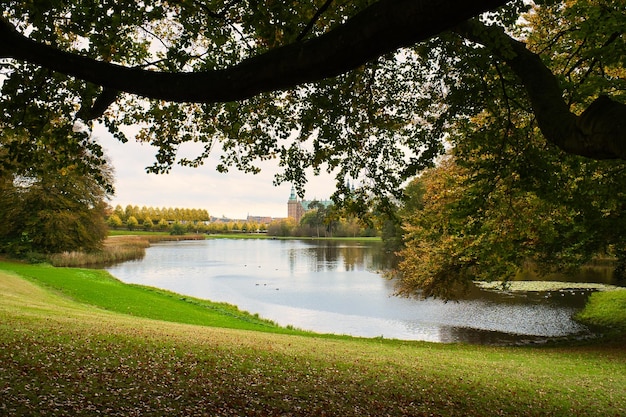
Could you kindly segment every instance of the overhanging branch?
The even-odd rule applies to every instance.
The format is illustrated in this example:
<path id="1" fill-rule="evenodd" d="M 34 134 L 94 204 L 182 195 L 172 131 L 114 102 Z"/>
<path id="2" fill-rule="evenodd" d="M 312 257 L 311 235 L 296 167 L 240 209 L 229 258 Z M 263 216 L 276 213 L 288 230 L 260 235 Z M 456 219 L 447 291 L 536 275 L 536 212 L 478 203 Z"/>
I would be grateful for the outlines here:
<path id="1" fill-rule="evenodd" d="M 8 22 L 0 18 L 0 57 L 24 61 L 99 85 L 111 91 L 119 91 L 150 98 L 176 102 L 220 102 L 242 100 L 263 92 L 289 89 L 301 84 L 336 76 L 358 67 L 382 55 L 431 37 L 483 12 L 505 4 L 506 0 L 469 1 L 465 0 L 380 0 L 353 17 L 344 24 L 319 37 L 278 48 L 245 60 L 233 67 L 207 72 L 172 73 L 159 72 L 107 63 L 64 51 L 31 40 L 17 32 Z"/>
<path id="2" fill-rule="evenodd" d="M 486 26 L 475 19 L 461 24 L 456 30 L 461 35 L 474 42 L 484 45 L 511 68 L 524 86 L 530 99 L 538 125 L 546 139 L 566 152 L 595 159 L 626 159 L 626 105 L 612 100 L 605 96 L 600 96 L 579 116 L 571 112 L 563 97 L 563 91 L 557 79 L 539 56 L 526 48 L 525 44 L 510 37 L 500 27 Z"/>

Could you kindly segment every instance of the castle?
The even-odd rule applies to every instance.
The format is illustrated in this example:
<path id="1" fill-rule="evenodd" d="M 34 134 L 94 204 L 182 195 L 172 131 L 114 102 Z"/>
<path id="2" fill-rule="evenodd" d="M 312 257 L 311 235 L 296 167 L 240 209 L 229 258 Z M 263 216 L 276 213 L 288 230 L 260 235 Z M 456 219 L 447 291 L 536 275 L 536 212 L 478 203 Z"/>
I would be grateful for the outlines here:
<path id="1" fill-rule="evenodd" d="M 292 185 L 290 196 L 288 202 L 288 217 L 294 219 L 298 224 L 302 218 L 307 211 L 311 210 L 310 206 L 315 202 L 320 203 L 325 207 L 332 205 L 332 201 L 328 200 L 299 200 L 296 194 L 295 189 Z"/>

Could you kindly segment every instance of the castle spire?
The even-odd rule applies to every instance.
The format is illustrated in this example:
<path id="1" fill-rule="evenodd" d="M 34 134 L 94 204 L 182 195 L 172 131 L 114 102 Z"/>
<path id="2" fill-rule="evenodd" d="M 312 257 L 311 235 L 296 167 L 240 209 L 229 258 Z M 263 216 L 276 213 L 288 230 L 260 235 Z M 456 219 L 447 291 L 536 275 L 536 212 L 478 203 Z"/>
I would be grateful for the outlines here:
<path id="1" fill-rule="evenodd" d="M 297 199 L 295 189 L 293 185 L 292 185 L 291 189 L 291 193 L 289 199 L 290 201 L 295 200 Z"/>

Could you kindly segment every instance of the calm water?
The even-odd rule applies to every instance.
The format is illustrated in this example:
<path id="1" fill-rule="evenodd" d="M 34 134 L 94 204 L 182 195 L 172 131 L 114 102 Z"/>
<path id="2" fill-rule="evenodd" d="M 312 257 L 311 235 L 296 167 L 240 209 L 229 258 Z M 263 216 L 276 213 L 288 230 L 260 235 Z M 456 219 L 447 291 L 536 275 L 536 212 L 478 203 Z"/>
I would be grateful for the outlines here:
<path id="1" fill-rule="evenodd" d="M 378 244 L 366 243 L 281 240 L 255 240 L 218 239 L 214 240 L 158 243 L 149 248 L 143 260 L 128 262 L 107 268 L 114 276 L 125 282 L 152 286 L 199 298 L 231 303 L 242 309 L 284 325 L 325 333 L 444 342 L 499 343 L 526 342 L 583 333 L 588 330 L 573 321 L 570 317 L 584 305 L 588 292 L 563 291 L 550 294 L 498 294 L 474 289 L 463 301 L 446 303 L 433 299 L 420 300 L 395 297 L 393 283 L 377 273 L 383 266 L 384 257 Z"/>

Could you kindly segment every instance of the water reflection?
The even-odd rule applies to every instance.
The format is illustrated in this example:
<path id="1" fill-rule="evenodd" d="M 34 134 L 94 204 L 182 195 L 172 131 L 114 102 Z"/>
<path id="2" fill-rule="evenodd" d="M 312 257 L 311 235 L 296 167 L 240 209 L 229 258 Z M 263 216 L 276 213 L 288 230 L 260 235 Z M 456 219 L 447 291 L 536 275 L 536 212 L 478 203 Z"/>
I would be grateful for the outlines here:
<path id="1" fill-rule="evenodd" d="M 564 336 L 586 332 L 584 328 L 571 319 L 572 314 L 584 305 L 588 292 L 535 293 L 529 294 L 502 294 L 473 288 L 462 301 L 446 303 L 433 299 L 419 300 L 394 297 L 394 284 L 375 272 L 384 269 L 389 259 L 382 253 L 380 244 L 356 242 L 260 240 L 216 240 L 160 243 L 149 248 L 143 260 L 124 263 L 107 269 L 122 281 L 154 286 L 196 297 L 235 304 L 242 309 L 283 324 L 324 333 L 347 334 L 366 337 L 379 337 L 446 342 L 505 343 Z"/>
<path id="2" fill-rule="evenodd" d="M 552 273 L 543 275 L 539 275 L 530 268 L 518 274 L 515 278 L 515 280 L 525 281 L 530 280 L 557 281 L 586 283 L 584 282 L 596 283 L 600 283 L 612 285 L 623 285 L 624 283 L 620 283 L 614 276 L 613 272 L 614 268 L 614 264 L 609 261 L 604 264 L 592 265 L 581 267 L 580 270 L 574 273 Z"/>
<path id="3" fill-rule="evenodd" d="M 305 270 L 318 272 L 335 271 L 356 271 L 363 267 L 373 269 L 382 264 L 382 259 L 376 259 L 374 255 L 382 252 L 378 249 L 381 245 L 375 242 L 363 243 L 344 243 L 329 241 L 312 241 L 300 241 L 304 245 L 293 247 L 288 249 L 291 271 L 295 272 L 297 267 Z"/>

